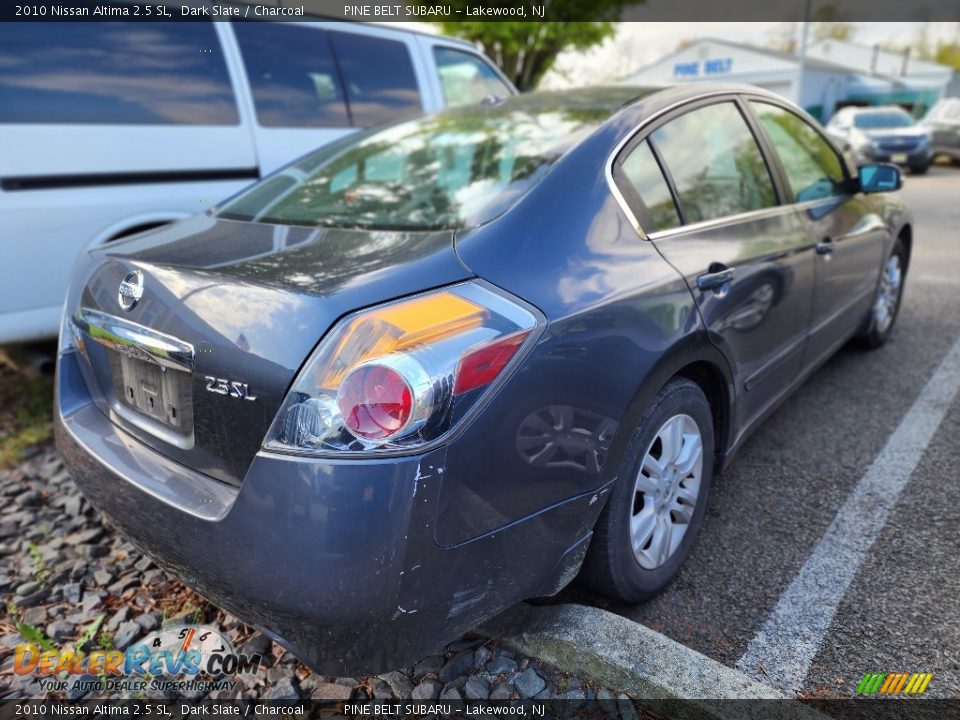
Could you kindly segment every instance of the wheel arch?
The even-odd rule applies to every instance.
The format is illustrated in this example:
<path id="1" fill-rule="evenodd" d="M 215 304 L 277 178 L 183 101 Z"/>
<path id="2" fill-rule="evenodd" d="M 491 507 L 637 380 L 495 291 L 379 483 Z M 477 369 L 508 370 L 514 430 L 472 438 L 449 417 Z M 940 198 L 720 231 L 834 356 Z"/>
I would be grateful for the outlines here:
<path id="1" fill-rule="evenodd" d="M 717 473 L 724 467 L 734 434 L 735 398 L 733 376 L 726 358 L 708 339 L 705 331 L 690 334 L 667 350 L 642 379 L 620 423 L 605 465 L 605 483 L 615 480 L 615 473 L 621 462 L 633 431 L 658 392 L 674 378 L 683 377 L 697 384 L 710 402 L 714 425 L 714 468 Z"/>

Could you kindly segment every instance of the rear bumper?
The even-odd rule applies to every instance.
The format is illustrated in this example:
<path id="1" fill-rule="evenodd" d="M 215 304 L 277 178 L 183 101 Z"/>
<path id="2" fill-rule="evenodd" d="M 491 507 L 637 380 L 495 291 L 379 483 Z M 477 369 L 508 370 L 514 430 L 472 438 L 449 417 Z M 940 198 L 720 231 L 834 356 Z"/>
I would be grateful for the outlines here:
<path id="1" fill-rule="evenodd" d="M 589 495 L 569 500 L 480 538 L 446 549 L 436 544 L 434 534 L 445 449 L 424 455 L 362 462 L 306 459 L 260 453 L 239 488 L 227 485 L 170 460 L 114 426 L 90 400 L 74 354 L 66 354 L 58 363 L 56 441 L 71 475 L 84 494 L 137 546 L 217 605 L 269 634 L 322 674 L 368 673 L 406 666 L 521 599 L 554 592 L 572 577 L 586 551 L 593 515 Z"/>

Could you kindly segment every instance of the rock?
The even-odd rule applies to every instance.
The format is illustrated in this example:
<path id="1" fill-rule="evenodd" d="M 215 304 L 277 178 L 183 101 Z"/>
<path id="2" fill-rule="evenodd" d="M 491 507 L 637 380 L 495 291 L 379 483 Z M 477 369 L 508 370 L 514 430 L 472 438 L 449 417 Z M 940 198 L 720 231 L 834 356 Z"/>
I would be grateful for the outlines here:
<path id="1" fill-rule="evenodd" d="M 414 676 L 417 677 L 432 673 L 438 673 L 444 665 L 444 657 L 437 655 L 433 655 L 422 659 L 414 666 Z"/>
<path id="2" fill-rule="evenodd" d="M 494 700 L 506 700 L 511 698 L 513 694 L 513 686 L 508 683 L 501 683 L 494 688 L 490 694 L 489 699 Z"/>
<path id="3" fill-rule="evenodd" d="M 607 688 L 601 688 L 597 693 L 597 700 L 609 702 L 610 701 L 615 701 L 616 699 L 615 695 Z"/>
<path id="4" fill-rule="evenodd" d="M 463 699 L 459 691 L 453 686 L 449 686 L 444 688 L 440 695 L 440 700 L 446 700 L 459 701 Z"/>
<path id="5" fill-rule="evenodd" d="M 89 693 L 91 688 L 91 683 L 95 683 L 99 678 L 94 675 L 83 675 L 72 677 L 72 681 L 67 692 L 67 700 L 77 700 L 83 697 Z"/>
<path id="6" fill-rule="evenodd" d="M 493 653 L 485 646 L 478 647 L 474 654 L 474 668 L 481 668 L 493 657 Z"/>
<path id="7" fill-rule="evenodd" d="M 101 604 L 103 597 L 100 593 L 93 593 L 87 592 L 83 599 L 81 608 L 83 612 L 88 613 Z"/>
<path id="8" fill-rule="evenodd" d="M 27 596 L 37 591 L 41 586 L 39 582 L 33 581 L 28 581 L 23 583 L 16 588 L 15 594 L 18 596 Z"/>
<path id="9" fill-rule="evenodd" d="M 69 583 L 62 586 L 63 596 L 66 601 L 72 604 L 77 604 L 80 602 L 82 595 L 82 585 L 79 583 L 73 582 L 75 583 Z"/>
<path id="10" fill-rule="evenodd" d="M 546 685 L 544 679 L 537 674 L 532 668 L 528 668 L 513 678 L 513 683 L 519 695 L 523 698 L 532 698 L 542 691 Z"/>
<path id="11" fill-rule="evenodd" d="M 274 685 L 261 696 L 263 700 L 288 700 L 299 699 L 299 692 L 292 678 L 285 678 Z"/>
<path id="12" fill-rule="evenodd" d="M 267 682 L 269 685 L 273 685 L 285 679 L 293 677 L 293 669 L 288 666 L 282 665 L 276 665 L 267 671 Z"/>
<path id="13" fill-rule="evenodd" d="M 101 569 L 94 572 L 94 579 L 97 584 L 102 586 L 106 586 L 110 584 L 115 576 L 109 570 Z"/>
<path id="14" fill-rule="evenodd" d="M 442 687 L 440 683 L 431 679 L 425 679 L 412 690 L 411 697 L 414 700 L 433 700 L 438 698 Z"/>
<path id="15" fill-rule="evenodd" d="M 136 618 L 135 621 L 141 627 L 143 631 L 148 632 L 157 628 L 160 624 L 160 615 L 157 613 L 143 613 Z"/>
<path id="16" fill-rule="evenodd" d="M 468 678 L 464 687 L 464 693 L 468 699 L 477 700 L 486 700 L 489 696 L 489 683 L 480 676 L 475 675 Z"/>
<path id="17" fill-rule="evenodd" d="M 455 678 L 464 674 L 473 669 L 473 651 L 468 649 L 457 654 L 447 661 L 438 673 L 439 680 L 443 683 L 448 683 Z"/>
<path id="18" fill-rule="evenodd" d="M 123 651 L 132 644 L 135 639 L 141 634 L 142 630 L 140 626 L 135 621 L 127 621 L 121 623 L 118 627 L 113 639 L 113 643 L 116 649 Z"/>
<path id="19" fill-rule="evenodd" d="M 512 659 L 504 657 L 499 657 L 490 661 L 487 665 L 485 669 L 488 674 L 497 675 L 505 673 L 515 672 L 518 667 L 517 663 Z"/>
<path id="20" fill-rule="evenodd" d="M 545 688 L 540 692 L 538 693 L 532 698 L 538 700 L 545 700 L 551 698 L 551 693 L 549 688 Z"/>
<path id="21" fill-rule="evenodd" d="M 29 608 L 40 604 L 50 595 L 49 591 L 45 588 L 41 588 L 28 595 L 18 596 L 14 598 L 14 604 L 19 608 Z"/>
<path id="22" fill-rule="evenodd" d="M 352 688 L 356 686 L 359 682 L 356 678 L 352 677 L 337 677 L 334 681 L 335 683 L 347 686 Z"/>
<path id="23" fill-rule="evenodd" d="M 105 629 L 111 632 L 115 632 L 122 623 L 126 621 L 129 613 L 128 607 L 124 606 L 115 612 L 107 621 L 105 625 Z"/>
<path id="24" fill-rule="evenodd" d="M 378 677 L 375 677 L 370 679 L 370 688 L 374 698 L 380 700 L 386 700 L 394 698 L 392 689 L 387 682 Z"/>
<path id="25" fill-rule="evenodd" d="M 621 693 L 618 697 L 618 709 L 623 720 L 638 720 L 638 715 L 633 701 L 628 695 Z"/>
<path id="26" fill-rule="evenodd" d="M 463 639 L 450 643 L 447 647 L 448 652 L 458 654 L 466 650 L 473 650 L 483 642 L 478 639 Z"/>
<path id="27" fill-rule="evenodd" d="M 151 568 L 153 564 L 152 560 L 148 557 L 143 557 L 135 563 L 134 566 L 138 571 L 142 573 L 146 571 Z"/>
<path id="28" fill-rule="evenodd" d="M 68 535 L 64 538 L 65 542 L 71 545 L 84 545 L 93 543 L 101 538 L 104 533 L 104 528 L 99 525 L 89 529 L 72 533 Z"/>
<path id="29" fill-rule="evenodd" d="M 39 606 L 41 607 L 32 607 L 26 610 L 23 614 L 23 621 L 29 625 L 40 626 L 46 623 L 48 619 L 48 613 L 45 607 Z"/>
<path id="30" fill-rule="evenodd" d="M 82 497 L 78 494 L 74 493 L 65 501 L 63 508 L 66 514 L 72 517 L 75 517 L 81 515 L 83 502 Z"/>
<path id="31" fill-rule="evenodd" d="M 76 627 L 75 625 L 65 620 L 58 620 L 47 625 L 45 631 L 47 636 L 55 641 L 60 642 L 74 635 Z"/>
<path id="32" fill-rule="evenodd" d="M 389 685 L 395 697 L 402 699 L 410 699 L 413 686 L 412 681 L 404 674 L 398 671 L 394 671 L 378 676 Z"/>
<path id="33" fill-rule="evenodd" d="M 269 638 L 261 633 L 257 632 L 247 640 L 243 644 L 239 649 L 239 653 L 251 656 L 257 654 L 264 656 L 268 655 L 271 648 L 272 642 Z"/>
<path id="34" fill-rule="evenodd" d="M 346 701 L 350 699 L 352 694 L 352 688 L 338 683 L 319 683 L 314 686 L 311 693 L 311 699 L 322 700 L 337 700 Z"/>

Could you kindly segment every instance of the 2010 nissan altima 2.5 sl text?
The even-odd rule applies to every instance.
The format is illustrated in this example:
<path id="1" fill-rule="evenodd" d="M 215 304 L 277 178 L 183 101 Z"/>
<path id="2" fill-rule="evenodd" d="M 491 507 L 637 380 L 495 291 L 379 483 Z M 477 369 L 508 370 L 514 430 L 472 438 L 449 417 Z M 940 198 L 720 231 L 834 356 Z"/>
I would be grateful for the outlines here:
<path id="1" fill-rule="evenodd" d="M 521 96 L 365 131 L 289 165 L 206 214 L 87 253 L 75 268 L 65 307 L 58 368 L 56 421 L 58 446 L 83 493 L 136 544 L 218 605 L 267 633 L 323 674 L 373 672 L 410 663 L 519 600 L 556 593 L 575 577 L 622 602 L 641 602 L 675 578 L 697 535 L 711 481 L 752 429 L 815 368 L 852 337 L 875 348 L 893 332 L 913 239 L 909 212 L 890 192 L 900 186 L 899 170 L 889 165 L 853 166 L 803 111 L 755 87 L 699 85 L 664 89 L 616 88 Z"/>

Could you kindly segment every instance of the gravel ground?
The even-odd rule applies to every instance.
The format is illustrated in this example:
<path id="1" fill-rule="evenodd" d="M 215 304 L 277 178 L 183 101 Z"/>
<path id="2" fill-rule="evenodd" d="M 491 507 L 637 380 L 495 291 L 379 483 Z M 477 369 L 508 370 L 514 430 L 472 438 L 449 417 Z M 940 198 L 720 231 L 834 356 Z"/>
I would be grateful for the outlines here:
<path id="1" fill-rule="evenodd" d="M 7 600 L 7 614 L 0 623 L 0 698 L 43 697 L 35 675 L 17 676 L 13 671 L 13 649 L 24 641 L 16 625 L 24 622 L 42 631 L 58 647 L 76 646 L 84 631 L 100 619 L 92 647 L 111 646 L 121 650 L 165 624 L 202 623 L 225 631 L 239 652 L 260 653 L 267 659 L 257 675 L 236 676 L 234 689 L 212 691 L 210 699 L 398 699 L 433 700 L 534 698 L 615 699 L 616 694 L 529 658 L 516 655 L 484 638 L 468 637 L 448 645 L 445 654 L 424 658 L 413 667 L 365 678 L 333 678 L 316 675 L 278 645 L 208 603 L 149 560 L 107 526 L 72 483 L 52 445 L 35 448 L 29 458 L 13 470 L 0 470 L 0 592 Z M 173 700 L 177 697 L 146 694 L 148 698 Z M 75 691 L 66 697 L 77 700 L 81 695 Z"/>

